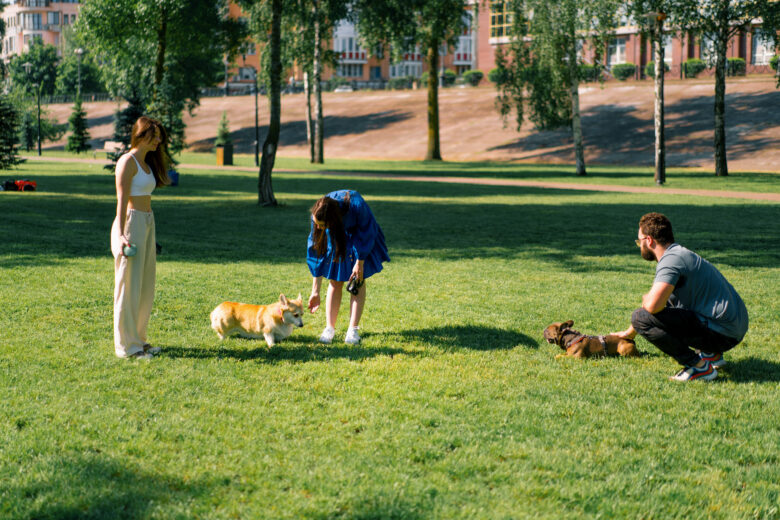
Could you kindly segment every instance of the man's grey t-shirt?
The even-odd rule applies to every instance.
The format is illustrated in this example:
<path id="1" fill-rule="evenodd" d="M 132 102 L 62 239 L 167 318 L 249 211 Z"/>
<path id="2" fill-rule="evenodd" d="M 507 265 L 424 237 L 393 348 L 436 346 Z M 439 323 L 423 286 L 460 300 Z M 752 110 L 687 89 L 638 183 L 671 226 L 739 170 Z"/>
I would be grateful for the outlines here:
<path id="1" fill-rule="evenodd" d="M 747 332 L 749 322 L 746 306 L 734 288 L 714 266 L 695 253 L 673 242 L 667 249 L 657 264 L 655 282 L 664 282 L 675 286 L 668 303 L 671 307 L 688 309 L 699 315 L 710 329 L 731 338 L 741 340 Z"/>

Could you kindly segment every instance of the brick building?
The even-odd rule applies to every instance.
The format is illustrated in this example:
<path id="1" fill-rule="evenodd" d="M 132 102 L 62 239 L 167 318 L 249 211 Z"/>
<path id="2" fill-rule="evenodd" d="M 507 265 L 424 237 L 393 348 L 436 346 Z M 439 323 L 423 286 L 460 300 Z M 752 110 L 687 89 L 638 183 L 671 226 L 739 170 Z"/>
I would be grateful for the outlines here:
<path id="1" fill-rule="evenodd" d="M 60 1 L 42 0 L 12 0 L 5 8 L 2 13 L 2 17 L 6 25 L 6 34 L 0 50 L 0 58 L 6 63 L 12 55 L 21 55 L 28 51 L 30 44 L 35 41 L 53 45 L 58 48 L 60 54 L 63 45 L 62 32 L 76 21 L 80 5 L 78 0 L 64 0 Z"/>

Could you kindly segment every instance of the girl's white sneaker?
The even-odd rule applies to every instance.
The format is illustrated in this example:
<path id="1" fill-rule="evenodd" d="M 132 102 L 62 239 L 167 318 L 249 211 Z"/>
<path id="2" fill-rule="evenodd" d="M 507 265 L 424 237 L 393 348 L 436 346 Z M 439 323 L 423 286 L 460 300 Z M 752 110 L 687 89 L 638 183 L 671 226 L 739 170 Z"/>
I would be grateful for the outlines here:
<path id="1" fill-rule="evenodd" d="M 333 341 L 335 334 L 335 328 L 326 326 L 319 338 L 319 342 L 329 344 Z"/>
<path id="2" fill-rule="evenodd" d="M 359 344 L 361 340 L 358 331 L 358 327 L 350 327 L 348 330 L 344 341 L 346 344 L 355 345 Z"/>

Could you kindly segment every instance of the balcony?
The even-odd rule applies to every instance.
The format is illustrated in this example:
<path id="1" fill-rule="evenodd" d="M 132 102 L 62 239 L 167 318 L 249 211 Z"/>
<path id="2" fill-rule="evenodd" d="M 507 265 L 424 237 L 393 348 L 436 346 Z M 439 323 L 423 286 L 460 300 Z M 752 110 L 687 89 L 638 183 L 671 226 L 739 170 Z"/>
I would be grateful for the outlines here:
<path id="1" fill-rule="evenodd" d="M 358 51 L 344 51 L 339 53 L 339 63 L 367 63 L 367 54 L 365 50 L 360 50 Z"/>
<path id="2" fill-rule="evenodd" d="M 56 32 L 60 32 L 61 28 L 60 24 L 46 24 L 43 26 L 43 30 L 48 31 Z"/>
<path id="3" fill-rule="evenodd" d="M 34 11 L 39 11 L 42 9 L 48 9 L 51 3 L 50 0 L 18 0 L 14 5 L 19 13 Z"/>

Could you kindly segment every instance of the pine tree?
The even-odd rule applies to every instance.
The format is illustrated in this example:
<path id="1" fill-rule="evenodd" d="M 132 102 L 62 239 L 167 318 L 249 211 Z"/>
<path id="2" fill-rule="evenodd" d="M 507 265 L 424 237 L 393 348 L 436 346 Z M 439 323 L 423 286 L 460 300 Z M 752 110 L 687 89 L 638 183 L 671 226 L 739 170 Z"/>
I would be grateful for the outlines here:
<path id="1" fill-rule="evenodd" d="M 114 131 L 113 140 L 119 142 L 124 143 L 122 149 L 108 154 L 108 158 L 112 161 L 112 164 L 104 166 L 106 170 L 114 171 L 119 158 L 130 149 L 132 128 L 138 118 L 144 115 L 144 101 L 139 93 L 135 91 L 132 91 L 125 97 L 128 102 L 128 106 L 122 110 L 116 112 L 114 116 Z"/>
<path id="2" fill-rule="evenodd" d="M 86 113 L 82 106 L 82 101 L 79 95 L 76 99 L 72 113 L 69 119 L 70 130 L 71 134 L 68 138 L 66 151 L 80 153 L 88 150 L 92 147 L 89 143 L 90 136 L 87 128 Z"/>
<path id="3" fill-rule="evenodd" d="M 33 115 L 29 111 L 25 111 L 21 116 L 21 120 L 19 126 L 19 139 L 23 148 L 28 152 L 32 151 L 35 147 L 37 132 Z"/>
<path id="4" fill-rule="evenodd" d="M 19 117 L 17 112 L 6 96 L 0 94 L 0 169 L 6 169 L 23 162 L 18 156 L 18 129 Z"/>
<path id="5" fill-rule="evenodd" d="M 216 146 L 223 146 L 227 145 L 232 144 L 232 140 L 230 136 L 229 124 L 227 119 L 226 112 L 223 112 L 222 117 L 219 124 L 217 132 L 217 137 L 215 143 Z"/>

